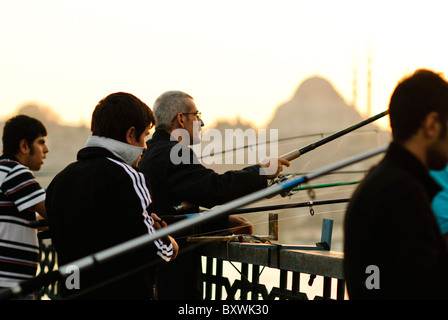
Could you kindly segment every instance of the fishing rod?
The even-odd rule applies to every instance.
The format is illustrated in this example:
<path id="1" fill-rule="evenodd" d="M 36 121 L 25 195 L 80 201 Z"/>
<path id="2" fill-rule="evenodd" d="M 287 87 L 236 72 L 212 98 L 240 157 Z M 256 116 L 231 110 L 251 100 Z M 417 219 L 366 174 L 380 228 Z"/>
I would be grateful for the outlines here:
<path id="1" fill-rule="evenodd" d="M 345 203 L 349 201 L 349 197 L 344 199 L 323 200 L 319 201 L 309 201 L 298 203 L 294 203 L 274 205 L 236 209 L 228 212 L 227 215 L 239 214 L 243 214 L 255 212 L 260 212 L 277 210 L 297 208 L 304 207 L 310 207 L 315 206 L 332 204 Z M 188 218 L 191 218 L 198 215 L 206 214 L 210 211 L 205 210 L 200 212 L 187 214 L 173 215 L 159 216 L 162 220 L 168 223 L 171 223 Z"/>
<path id="2" fill-rule="evenodd" d="M 290 161 L 294 160 L 306 153 L 307 153 L 321 146 L 355 130 L 375 121 L 389 114 L 389 109 L 362 121 L 342 130 L 331 135 L 316 142 L 310 144 L 300 149 L 296 149 L 289 152 L 279 157 Z M 288 175 L 281 175 L 275 179 L 270 182 L 270 186 L 276 184 L 288 178 Z M 279 194 L 283 197 L 291 196 L 291 190 L 285 190 Z M 267 198 L 271 198 L 274 196 L 270 196 Z"/>
<path id="3" fill-rule="evenodd" d="M 293 150 L 279 157 L 287 160 L 291 161 L 296 159 L 302 155 L 319 147 L 344 135 L 362 127 L 379 119 L 389 114 L 389 109 L 378 114 L 342 130 L 331 135 L 316 142 L 310 144 L 300 149 Z M 181 212 L 190 208 L 194 207 L 194 205 L 187 202 L 183 202 L 173 207 L 176 212 Z M 284 181 L 289 178 L 286 176 L 282 176 L 275 179 L 270 182 L 269 187 L 280 182 Z M 279 194 L 281 194 L 284 197 L 289 195 L 291 190 L 285 190 Z M 277 194 L 271 196 L 267 196 L 267 198 L 271 198 Z"/>
<path id="4" fill-rule="evenodd" d="M 385 111 L 378 114 L 349 127 L 340 131 L 309 145 L 302 148 L 291 151 L 279 157 L 291 161 L 310 151 L 311 151 L 320 146 L 336 139 L 346 134 L 366 125 L 379 119 L 389 114 L 388 110 Z"/>
<path id="5" fill-rule="evenodd" d="M 274 195 L 321 176 L 327 173 L 358 162 L 382 153 L 386 151 L 387 146 L 382 146 L 320 169 L 303 176 L 294 178 L 242 197 L 227 203 L 215 209 L 210 210 L 207 214 L 198 215 L 189 219 L 185 219 L 173 224 L 158 230 L 152 234 L 147 234 L 125 242 L 115 246 L 77 260 L 62 266 L 58 269 L 41 275 L 33 279 L 19 283 L 12 287 L 0 291 L 0 299 L 6 299 L 33 291 L 43 286 L 65 278 L 71 275 L 74 265 L 81 271 L 88 270 L 117 257 L 152 244 L 156 240 L 169 235 L 174 235 L 196 225 L 202 224 L 234 210 L 263 199 L 270 195 Z"/>

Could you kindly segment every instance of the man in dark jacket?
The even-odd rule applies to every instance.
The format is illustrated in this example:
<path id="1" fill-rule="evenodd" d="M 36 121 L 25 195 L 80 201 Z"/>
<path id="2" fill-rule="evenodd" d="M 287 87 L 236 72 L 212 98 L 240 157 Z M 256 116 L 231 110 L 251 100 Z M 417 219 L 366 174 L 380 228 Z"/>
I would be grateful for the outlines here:
<path id="1" fill-rule="evenodd" d="M 391 98 L 389 109 L 393 140 L 383 160 L 371 170 L 355 192 L 346 212 L 345 227 L 345 276 L 350 299 L 401 299 L 448 298 L 448 264 L 447 247 L 438 227 L 431 206 L 431 200 L 441 189 L 430 176 L 428 169 L 443 169 L 448 161 L 448 83 L 439 75 L 427 70 L 419 70 L 399 83 Z"/>
<path id="2" fill-rule="evenodd" d="M 130 93 L 116 93 L 108 96 L 99 102 L 92 115 L 92 135 L 86 143 L 86 147 L 79 151 L 76 161 L 68 166 L 54 178 L 47 190 L 47 213 L 51 235 L 58 257 L 59 264 L 64 265 L 145 234 L 153 233 L 160 227 L 158 217 L 151 214 L 151 197 L 148 184 L 144 175 L 135 168 L 145 147 L 145 139 L 155 121 L 154 115 L 148 106 Z M 154 241 L 153 245 L 129 253 L 80 273 L 80 287 L 78 288 L 61 283 L 61 292 L 63 297 L 90 299 L 153 299 L 154 274 L 151 268 L 142 269 L 145 265 L 153 267 L 158 263 L 171 261 L 177 255 L 177 244 L 170 236 Z"/>
<path id="3" fill-rule="evenodd" d="M 147 144 L 148 148 L 142 158 L 139 167 L 149 178 L 153 192 L 154 210 L 159 216 L 176 215 L 175 207 L 183 202 L 192 206 L 180 213 L 198 212 L 199 206 L 209 208 L 235 199 L 266 187 L 268 179 L 276 177 L 281 170 L 283 164 L 289 166 L 289 162 L 282 159 L 274 159 L 261 165 L 253 165 L 240 170 L 228 171 L 221 175 L 201 165 L 193 150 L 188 146 L 198 143 L 200 139 L 200 127 L 204 125 L 193 99 L 190 95 L 179 91 L 170 91 L 161 95 L 154 104 L 154 111 L 158 123 L 154 134 Z M 196 250 L 181 253 L 189 247 L 185 240 L 185 236 L 232 228 L 236 228 L 233 233 L 253 233 L 253 227 L 247 219 L 235 214 L 228 217 L 219 218 L 212 222 L 186 231 L 180 235 L 175 235 L 180 247 L 180 254 L 176 261 L 159 269 L 157 283 L 159 300 L 178 299 L 198 300 L 202 299 L 202 287 L 200 251 Z M 273 172 L 268 172 L 274 168 Z"/>

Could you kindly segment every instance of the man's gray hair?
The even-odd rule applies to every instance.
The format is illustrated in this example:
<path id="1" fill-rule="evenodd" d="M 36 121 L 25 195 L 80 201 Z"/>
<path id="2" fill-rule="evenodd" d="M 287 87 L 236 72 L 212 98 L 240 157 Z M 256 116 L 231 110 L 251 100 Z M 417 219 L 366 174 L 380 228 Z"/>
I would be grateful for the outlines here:
<path id="1" fill-rule="evenodd" d="M 154 104 L 153 109 L 157 122 L 156 129 L 171 130 L 173 123 L 173 119 L 180 113 L 185 112 L 189 112 L 189 106 L 186 100 L 188 98 L 193 99 L 191 96 L 181 91 L 167 91 L 158 97 Z"/>

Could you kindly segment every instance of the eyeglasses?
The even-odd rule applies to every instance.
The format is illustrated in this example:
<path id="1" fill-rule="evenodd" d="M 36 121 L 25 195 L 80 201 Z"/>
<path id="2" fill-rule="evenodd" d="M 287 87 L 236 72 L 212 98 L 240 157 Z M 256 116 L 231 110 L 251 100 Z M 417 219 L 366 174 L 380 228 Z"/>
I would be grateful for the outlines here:
<path id="1" fill-rule="evenodd" d="M 201 115 L 202 113 L 198 111 L 196 112 L 184 112 L 180 114 L 192 114 L 197 116 L 195 117 L 199 120 L 201 119 Z M 172 120 L 173 123 L 174 121 L 177 117 L 177 114 Z"/>

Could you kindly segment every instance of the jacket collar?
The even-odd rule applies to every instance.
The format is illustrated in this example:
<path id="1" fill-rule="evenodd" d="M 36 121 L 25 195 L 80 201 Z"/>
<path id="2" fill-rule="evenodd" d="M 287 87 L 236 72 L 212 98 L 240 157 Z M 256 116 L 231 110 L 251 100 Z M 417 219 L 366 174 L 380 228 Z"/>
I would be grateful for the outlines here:
<path id="1" fill-rule="evenodd" d="M 142 153 L 144 148 L 135 146 L 109 138 L 96 136 L 90 136 L 86 143 L 86 148 L 95 147 L 101 148 L 105 149 L 111 153 L 116 157 L 129 165 L 134 165 L 139 157 Z"/>
<path id="2" fill-rule="evenodd" d="M 170 141 L 174 141 L 176 140 L 172 140 L 172 136 L 167 131 L 160 129 L 159 129 L 155 131 L 151 139 L 159 140 Z"/>
<path id="3" fill-rule="evenodd" d="M 419 159 L 409 151 L 401 145 L 395 142 L 392 142 L 389 147 L 386 154 L 385 159 L 389 159 L 398 165 L 421 182 L 427 191 L 429 196 L 432 198 L 439 192 L 442 190 L 442 189 L 430 175 L 429 172 Z"/>
<path id="4" fill-rule="evenodd" d="M 0 156 L 0 161 L 6 161 L 17 162 L 15 163 L 21 164 L 21 162 L 14 156 L 6 154 L 4 154 Z"/>
<path id="5" fill-rule="evenodd" d="M 4 154 L 0 156 L 0 160 L 11 160 L 17 162 L 21 163 L 20 162 L 15 156 L 14 156 L 6 154 Z"/>

